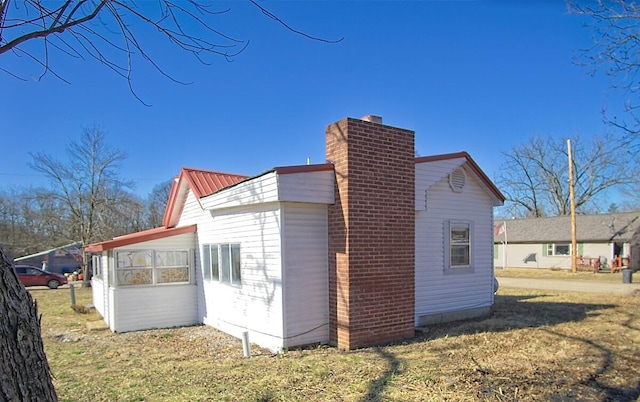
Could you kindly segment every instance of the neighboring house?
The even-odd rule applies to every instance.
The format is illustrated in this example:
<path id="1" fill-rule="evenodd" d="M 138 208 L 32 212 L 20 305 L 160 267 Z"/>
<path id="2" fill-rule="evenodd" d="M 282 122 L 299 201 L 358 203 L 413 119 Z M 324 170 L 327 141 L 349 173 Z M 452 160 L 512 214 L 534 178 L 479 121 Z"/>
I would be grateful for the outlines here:
<path id="1" fill-rule="evenodd" d="M 362 119 L 347 118 L 326 127 L 327 164 L 279 167 L 253 177 L 184 168 L 174 182 L 162 227 L 87 246 L 87 251 L 94 253 L 93 297 L 95 306 L 111 329 L 118 332 L 204 323 L 238 337 L 247 331 L 251 342 L 274 351 L 306 344 L 329 343 L 348 349 L 411 338 L 417 325 L 489 314 L 493 299 L 493 207 L 503 204 L 504 197 L 466 152 L 415 158 L 414 132 L 383 125 L 380 117 L 368 116 Z"/>
<path id="2" fill-rule="evenodd" d="M 57 273 L 70 273 L 82 267 L 82 242 L 76 242 L 34 254 L 21 257 L 14 259 L 15 264 L 22 264 L 35 266 L 47 271 Z"/>
<path id="3" fill-rule="evenodd" d="M 558 217 L 522 219 L 501 221 L 496 220 L 494 244 L 494 263 L 496 268 L 508 267 L 519 268 L 552 268 L 571 269 L 571 216 L 560 216 Z M 640 211 L 631 212 L 588 215 L 576 215 L 576 224 L 577 255 L 580 269 L 594 269 L 594 263 L 598 261 L 601 270 L 610 270 L 612 263 L 626 265 L 630 254 L 630 243 L 634 234 L 640 227 Z"/>

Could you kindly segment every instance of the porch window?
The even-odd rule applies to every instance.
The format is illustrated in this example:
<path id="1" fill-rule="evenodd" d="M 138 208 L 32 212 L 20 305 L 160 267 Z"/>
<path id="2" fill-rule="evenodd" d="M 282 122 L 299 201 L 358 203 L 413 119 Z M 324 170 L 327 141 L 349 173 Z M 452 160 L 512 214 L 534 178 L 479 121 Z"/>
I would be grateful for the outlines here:
<path id="1" fill-rule="evenodd" d="M 241 267 L 240 244 L 226 243 L 221 244 L 207 244 L 203 245 L 203 275 L 205 280 L 232 284 L 237 285 L 241 285 Z"/>
<path id="2" fill-rule="evenodd" d="M 155 251 L 155 273 L 156 283 L 182 283 L 189 282 L 189 260 L 187 251 Z"/>
<path id="3" fill-rule="evenodd" d="M 121 251 L 116 253 L 116 268 L 117 286 L 144 285 L 148 285 L 172 283 L 190 283 L 189 270 L 189 256 L 188 251 L 184 250 L 169 251 L 155 250 L 137 250 L 135 251 Z"/>
<path id="4" fill-rule="evenodd" d="M 92 256 L 92 265 L 91 265 L 93 273 L 93 277 L 97 279 L 103 279 L 102 259 L 101 255 L 96 255 Z"/>

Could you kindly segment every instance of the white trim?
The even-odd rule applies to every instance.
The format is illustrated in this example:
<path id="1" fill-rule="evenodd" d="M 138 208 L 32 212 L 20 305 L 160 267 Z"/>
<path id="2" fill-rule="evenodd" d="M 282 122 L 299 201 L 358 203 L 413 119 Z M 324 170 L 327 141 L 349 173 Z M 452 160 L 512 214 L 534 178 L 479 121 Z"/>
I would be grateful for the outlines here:
<path id="1" fill-rule="evenodd" d="M 474 230 L 472 221 L 464 220 L 446 220 L 443 225 L 444 255 L 444 273 L 447 274 L 470 273 L 474 272 L 473 267 L 474 250 L 473 249 L 475 243 L 474 240 Z M 457 224 L 468 226 L 469 233 L 468 244 L 469 261 L 468 265 L 459 265 L 451 266 L 451 230 L 452 226 Z"/>

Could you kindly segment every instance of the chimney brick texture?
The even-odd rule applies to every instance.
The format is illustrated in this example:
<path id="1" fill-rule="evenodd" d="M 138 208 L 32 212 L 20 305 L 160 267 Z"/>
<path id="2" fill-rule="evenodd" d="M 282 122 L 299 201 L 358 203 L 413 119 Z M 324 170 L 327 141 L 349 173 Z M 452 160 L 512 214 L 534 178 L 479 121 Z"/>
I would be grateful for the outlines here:
<path id="1" fill-rule="evenodd" d="M 349 350 L 414 337 L 415 285 L 415 171 L 414 132 L 377 123 L 350 118 L 346 118 L 328 126 L 326 130 L 326 157 L 334 163 L 336 178 L 336 203 L 329 208 L 329 268 L 330 332 L 331 342 L 340 348 Z"/>

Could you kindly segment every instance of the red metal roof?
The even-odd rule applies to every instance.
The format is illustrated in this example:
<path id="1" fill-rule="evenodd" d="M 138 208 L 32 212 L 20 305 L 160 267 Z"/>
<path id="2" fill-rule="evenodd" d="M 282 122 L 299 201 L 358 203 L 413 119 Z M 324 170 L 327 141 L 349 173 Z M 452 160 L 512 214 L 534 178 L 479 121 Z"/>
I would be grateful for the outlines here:
<path id="1" fill-rule="evenodd" d="M 191 225 L 174 228 L 170 228 L 160 227 L 117 237 L 111 240 L 90 244 L 85 247 L 85 251 L 90 252 L 99 252 L 142 242 L 164 238 L 187 233 L 193 233 L 197 230 L 197 225 Z"/>
<path id="2" fill-rule="evenodd" d="M 189 187 L 197 199 L 212 194 L 224 188 L 237 183 L 248 178 L 248 176 L 205 170 L 189 168 L 182 168 L 180 173 L 175 179 L 167 203 L 163 220 L 164 227 L 170 227 L 175 225 L 184 205 L 186 198 Z"/>
<path id="3" fill-rule="evenodd" d="M 180 176 L 185 178 L 189 184 L 195 196 L 199 198 L 212 194 L 226 187 L 248 178 L 248 176 L 212 171 L 189 168 L 182 168 Z"/>

